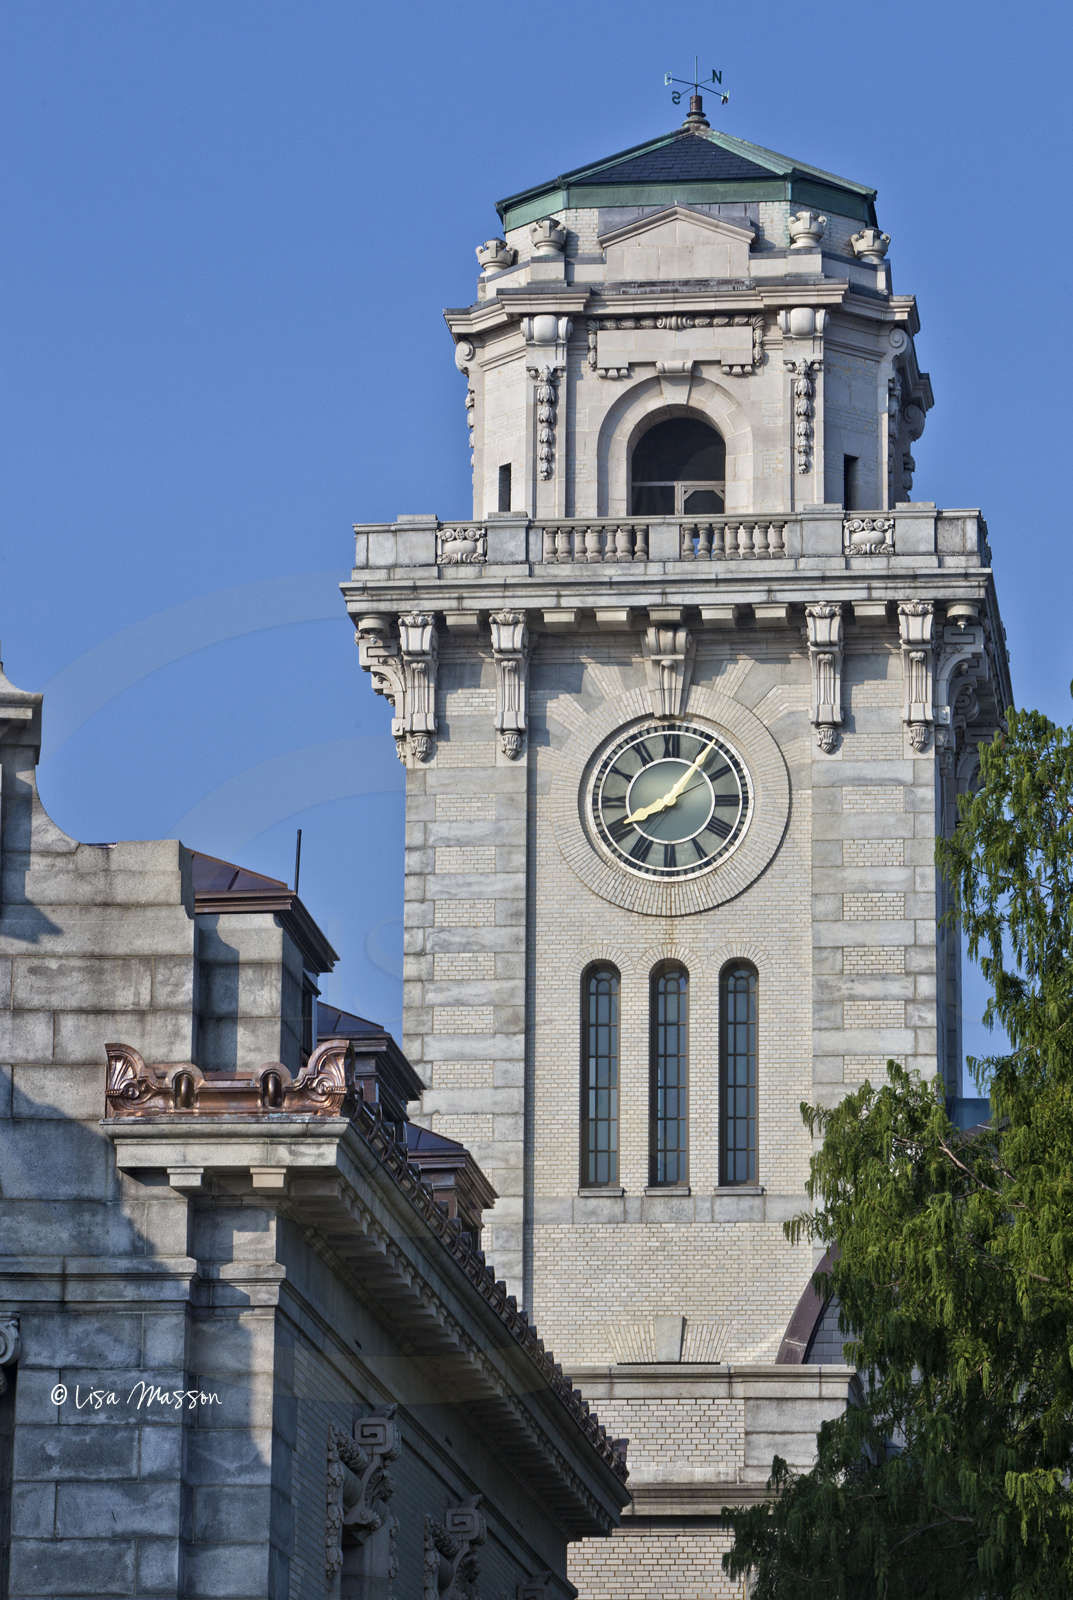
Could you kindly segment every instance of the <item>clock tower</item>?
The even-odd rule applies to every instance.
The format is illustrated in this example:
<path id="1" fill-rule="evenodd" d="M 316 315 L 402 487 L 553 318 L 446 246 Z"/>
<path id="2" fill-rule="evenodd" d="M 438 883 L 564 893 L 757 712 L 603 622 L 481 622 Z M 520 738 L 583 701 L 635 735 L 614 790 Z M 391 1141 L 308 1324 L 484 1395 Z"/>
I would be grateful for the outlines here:
<path id="1" fill-rule="evenodd" d="M 819 1422 L 845 1405 L 850 1383 L 833 1313 L 815 1301 L 812 1249 L 787 1242 L 782 1225 L 802 1208 L 811 1147 L 800 1102 L 831 1104 L 895 1058 L 960 1094 L 960 950 L 948 929 L 933 853 L 1011 696 L 1007 659 L 981 513 L 910 500 L 916 448 L 933 395 L 916 357 L 916 300 L 896 292 L 873 189 L 710 129 L 697 96 L 682 128 L 500 201 L 501 236 L 481 244 L 475 302 L 447 312 L 472 435 L 473 516 L 412 515 L 356 529 L 355 569 L 344 589 L 364 667 L 392 707 L 392 731 L 407 771 L 405 1050 L 427 1086 L 416 1119 L 472 1149 L 499 1194 L 484 1234 L 489 1257 L 612 1433 L 628 1436 L 633 1507 L 616 1536 L 575 1546 L 573 1577 L 583 1596 L 724 1594 L 722 1508 L 761 1497 L 774 1453 L 808 1466 Z"/>

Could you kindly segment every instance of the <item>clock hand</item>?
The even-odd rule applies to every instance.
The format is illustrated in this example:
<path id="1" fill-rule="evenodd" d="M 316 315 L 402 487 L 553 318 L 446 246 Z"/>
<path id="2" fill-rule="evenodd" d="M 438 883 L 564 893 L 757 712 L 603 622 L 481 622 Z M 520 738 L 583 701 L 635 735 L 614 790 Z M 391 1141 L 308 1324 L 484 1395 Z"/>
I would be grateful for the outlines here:
<path id="1" fill-rule="evenodd" d="M 717 743 L 716 737 L 711 742 L 685 771 L 671 790 L 661 797 L 627 816 L 624 820 L 627 824 L 642 821 L 676 803 L 690 777 L 699 769 Z"/>

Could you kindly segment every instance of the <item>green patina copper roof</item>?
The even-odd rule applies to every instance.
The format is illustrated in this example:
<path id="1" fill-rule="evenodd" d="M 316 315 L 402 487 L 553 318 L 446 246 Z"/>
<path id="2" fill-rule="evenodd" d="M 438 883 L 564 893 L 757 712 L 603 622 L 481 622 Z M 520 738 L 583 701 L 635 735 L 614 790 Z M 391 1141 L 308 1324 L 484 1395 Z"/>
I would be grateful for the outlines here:
<path id="1" fill-rule="evenodd" d="M 688 126 L 502 199 L 496 208 L 507 230 L 568 208 L 648 206 L 784 200 L 828 210 L 875 226 L 875 190 L 711 128 Z"/>

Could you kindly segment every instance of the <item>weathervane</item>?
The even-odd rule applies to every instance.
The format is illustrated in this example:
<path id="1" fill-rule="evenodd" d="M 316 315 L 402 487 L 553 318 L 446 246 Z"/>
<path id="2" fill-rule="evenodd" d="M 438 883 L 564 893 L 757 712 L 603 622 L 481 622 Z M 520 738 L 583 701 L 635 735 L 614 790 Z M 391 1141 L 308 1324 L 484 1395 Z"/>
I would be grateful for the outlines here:
<path id="1" fill-rule="evenodd" d="M 722 85 L 722 73 L 713 69 L 710 79 L 701 80 L 699 73 L 699 58 L 695 56 L 695 69 L 694 80 L 683 80 L 675 77 L 669 72 L 665 73 L 664 85 L 679 83 L 686 87 L 692 87 L 694 97 L 699 96 L 702 85 L 706 87 L 710 84 Z M 672 90 L 672 104 L 679 105 L 683 96 L 680 90 Z M 729 93 L 718 90 L 718 97 L 721 104 L 727 104 L 729 100 Z"/>

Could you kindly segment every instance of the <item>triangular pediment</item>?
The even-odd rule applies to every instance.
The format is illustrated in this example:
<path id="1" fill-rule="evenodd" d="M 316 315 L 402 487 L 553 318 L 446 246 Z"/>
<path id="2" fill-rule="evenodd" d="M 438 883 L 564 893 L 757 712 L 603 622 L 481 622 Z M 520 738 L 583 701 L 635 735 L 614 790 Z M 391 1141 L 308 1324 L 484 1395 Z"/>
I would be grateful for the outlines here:
<path id="1" fill-rule="evenodd" d="M 723 239 L 729 244 L 750 248 L 756 233 L 751 225 L 737 225 L 723 218 L 696 211 L 686 206 L 674 205 L 641 217 L 601 235 L 598 242 L 602 248 L 625 244 L 652 233 L 662 233 L 669 238 L 672 229 L 678 243 L 712 243 L 714 237 Z"/>

